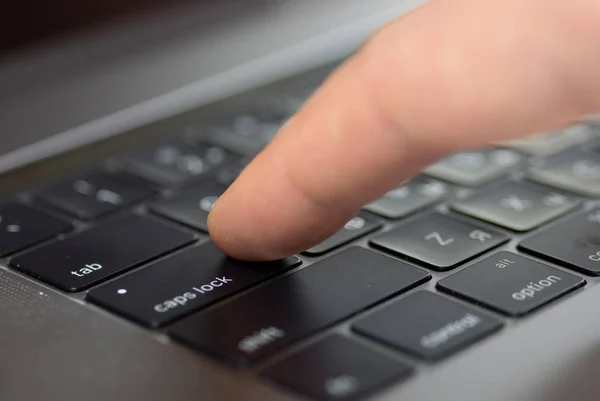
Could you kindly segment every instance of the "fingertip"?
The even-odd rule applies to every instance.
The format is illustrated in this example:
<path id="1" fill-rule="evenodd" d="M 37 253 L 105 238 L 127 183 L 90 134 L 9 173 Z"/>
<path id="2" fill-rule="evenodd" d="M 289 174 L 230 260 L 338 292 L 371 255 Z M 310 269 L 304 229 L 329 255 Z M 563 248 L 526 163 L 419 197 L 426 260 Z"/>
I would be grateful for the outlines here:
<path id="1" fill-rule="evenodd" d="M 262 262 L 278 260 L 302 251 L 296 248 L 290 248 L 293 244 L 270 239 L 264 224 L 260 223 L 263 219 L 258 217 L 253 220 L 251 214 L 240 212 L 240 208 L 244 208 L 248 205 L 240 205 L 240 198 L 231 190 L 227 190 L 214 205 L 208 217 L 208 229 L 211 240 L 221 251 L 233 259 L 254 262 Z"/>
<path id="2" fill-rule="evenodd" d="M 209 235 L 214 244 L 224 253 L 230 257 L 239 260 L 253 261 L 253 262 L 273 260 L 277 258 L 265 251 L 260 247 L 249 246 L 246 241 L 240 241 L 237 235 L 231 231 L 232 224 L 230 220 L 220 212 L 223 209 L 218 207 L 219 202 L 216 202 L 208 216 L 208 227 Z"/>

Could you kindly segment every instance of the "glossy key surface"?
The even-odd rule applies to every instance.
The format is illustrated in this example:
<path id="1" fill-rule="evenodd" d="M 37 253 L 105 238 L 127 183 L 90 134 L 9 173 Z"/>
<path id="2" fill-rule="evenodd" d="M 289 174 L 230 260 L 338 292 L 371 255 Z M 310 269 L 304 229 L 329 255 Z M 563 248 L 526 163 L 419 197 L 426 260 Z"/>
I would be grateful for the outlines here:
<path id="1" fill-rule="evenodd" d="M 572 152 L 550 159 L 539 165 L 531 168 L 529 172 L 529 178 L 535 181 L 567 191 L 585 196 L 594 197 L 600 197 L 600 154 L 596 153 L 579 151 L 581 152 Z"/>
<path id="2" fill-rule="evenodd" d="M 286 387 L 293 391 L 317 400 L 356 400 L 370 395 L 384 388 L 388 385 L 406 377 L 412 372 L 412 368 L 408 365 L 349 338 L 339 335 L 331 335 L 269 367 L 262 375 L 269 380 Z"/>
<path id="3" fill-rule="evenodd" d="M 195 144 L 182 140 L 175 140 L 144 149 L 123 159 L 123 165 L 129 172 L 155 183 L 170 187 L 179 187 L 198 182 L 219 167 L 224 165 L 233 158 L 232 154 L 221 147 L 203 143 Z"/>
<path id="4" fill-rule="evenodd" d="M 600 275 L 600 210 L 587 211 L 548 227 L 531 236 L 524 239 L 519 245 L 520 250 L 580 272 L 595 276 Z"/>
<path id="5" fill-rule="evenodd" d="M 495 186 L 483 189 L 466 199 L 454 202 L 451 206 L 454 210 L 514 231 L 523 232 L 531 230 L 557 218 L 575 209 L 580 204 L 579 199 L 571 195 L 551 188 L 534 185 L 527 183 L 507 182 Z"/>
<path id="6" fill-rule="evenodd" d="M 449 189 L 448 185 L 440 181 L 429 178 L 421 177 L 404 184 L 388 192 L 381 198 L 367 205 L 363 208 L 368 211 L 390 219 L 398 219 L 409 215 L 441 201 L 449 193 Z"/>
<path id="7" fill-rule="evenodd" d="M 382 342 L 424 360 L 434 361 L 442 359 L 463 349 L 487 336 L 502 327 L 500 320 L 484 312 L 439 295 L 424 291 L 419 291 L 391 304 L 371 315 L 357 322 L 354 326 L 354 330 L 361 334 Z"/>
<path id="8" fill-rule="evenodd" d="M 27 274 L 50 284 L 64 291 L 73 292 L 81 291 L 152 259 L 183 246 L 193 241 L 194 237 L 184 232 L 157 221 L 136 215 L 128 215 L 106 222 L 86 231 L 81 232 L 29 252 L 12 260 L 10 265 Z"/>
<path id="9" fill-rule="evenodd" d="M 0 205 L 0 256 L 4 256 L 24 249 L 37 244 L 72 229 L 72 225 L 68 222 L 64 220 L 32 207 L 16 202 L 10 202 Z"/>
<path id="10" fill-rule="evenodd" d="M 522 256 L 509 252 L 499 252 L 460 271 L 438 282 L 438 287 L 445 291 L 459 296 L 511 316 L 522 316 L 533 311 L 550 302 L 584 285 L 586 281 L 575 275 Z"/>
<path id="11" fill-rule="evenodd" d="M 75 179 L 70 179 L 49 187 L 37 194 L 39 199 L 80 219 L 89 220 L 100 217 L 124 207 L 137 203 L 153 195 L 154 191 L 146 187 L 126 180 L 115 175 L 103 172 L 85 175 Z"/>
<path id="12" fill-rule="evenodd" d="M 361 248 L 351 248 L 292 274 L 280 278 L 222 305 L 194 315 L 175 325 L 169 334 L 176 340 L 239 368 L 243 368 L 297 341 L 326 328 L 385 299 L 414 287 L 431 278 L 427 272 L 386 256 Z"/>
<path id="13" fill-rule="evenodd" d="M 304 252 L 305 255 L 316 256 L 324 254 L 345 244 L 362 237 L 376 230 L 381 227 L 381 224 L 372 218 L 365 215 L 359 215 L 348 221 L 344 227 L 332 236 L 321 243 L 316 245 Z"/>
<path id="14" fill-rule="evenodd" d="M 524 162 L 524 157 L 516 151 L 505 149 L 486 149 L 477 151 L 456 153 L 427 168 L 424 172 L 436 178 L 441 179 L 465 186 L 473 186 L 485 184 L 508 174 Z"/>
<path id="15" fill-rule="evenodd" d="M 508 237 L 496 231 L 485 228 L 438 213 L 430 213 L 412 219 L 390 231 L 374 237 L 371 241 L 372 245 L 387 251 L 424 264 L 431 269 L 443 271 L 451 269 L 468 260 L 507 241 Z"/>
<path id="16" fill-rule="evenodd" d="M 253 263 L 237 261 L 227 257 L 211 242 L 203 245 L 189 248 L 140 270 L 89 292 L 86 298 L 91 302 L 117 313 L 146 326 L 157 328 L 270 278 L 300 264 L 300 260 L 296 256 L 280 261 L 260 263 Z"/>
<path id="17" fill-rule="evenodd" d="M 598 129 L 590 125 L 578 124 L 565 129 L 546 133 L 536 134 L 523 138 L 516 139 L 503 144 L 505 146 L 513 148 L 529 154 L 535 156 L 545 157 L 557 154 L 579 145 L 583 143 L 597 135 Z"/>
<path id="18" fill-rule="evenodd" d="M 155 213 L 180 223 L 208 233 L 208 216 L 214 204 L 226 189 L 226 186 L 215 182 L 209 182 L 188 189 L 171 198 L 160 201 L 151 206 L 151 210 Z"/>

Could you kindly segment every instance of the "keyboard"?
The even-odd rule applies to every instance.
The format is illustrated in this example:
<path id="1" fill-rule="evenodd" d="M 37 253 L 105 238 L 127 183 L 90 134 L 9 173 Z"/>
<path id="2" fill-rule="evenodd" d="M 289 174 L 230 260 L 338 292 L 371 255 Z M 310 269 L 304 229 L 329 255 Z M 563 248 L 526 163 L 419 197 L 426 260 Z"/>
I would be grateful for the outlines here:
<path id="1" fill-rule="evenodd" d="M 159 142 L 135 148 L 17 192 L 0 203 L 0 256 L 5 266 L 94 309 L 147 330 L 148 334 L 194 352 L 230 369 L 233 374 L 249 374 L 279 390 L 318 400 L 365 399 L 393 385 L 402 385 L 426 366 L 440 363 L 475 348 L 508 329 L 517 329 L 520 322 L 594 285 L 600 275 L 600 131 L 594 124 L 578 124 L 565 129 L 473 151 L 450 155 L 368 205 L 331 238 L 298 255 L 267 263 L 248 263 L 227 258 L 209 239 L 206 220 L 211 207 L 255 155 L 224 144 L 222 139 L 264 147 L 314 88 L 309 88 L 291 97 L 270 99 L 268 110 L 238 112 L 209 127 L 210 135 L 195 136 L 175 132 Z"/>

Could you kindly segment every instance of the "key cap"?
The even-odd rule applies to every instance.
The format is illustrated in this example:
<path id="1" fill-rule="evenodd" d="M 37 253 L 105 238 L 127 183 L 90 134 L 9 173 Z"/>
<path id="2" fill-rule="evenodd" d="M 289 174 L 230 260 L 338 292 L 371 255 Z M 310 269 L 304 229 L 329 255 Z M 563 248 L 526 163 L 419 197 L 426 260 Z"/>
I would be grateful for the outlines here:
<path id="1" fill-rule="evenodd" d="M 49 239 L 67 231 L 72 228 L 71 224 L 58 218 L 36 209 L 16 202 L 11 202 L 0 205 L 0 256 L 5 256 L 19 251 Z"/>
<path id="2" fill-rule="evenodd" d="M 283 116 L 271 115 L 268 111 L 258 112 L 252 113 L 243 113 L 228 121 L 231 123 L 220 127 L 214 127 L 218 131 L 226 131 L 236 136 L 250 138 L 254 141 L 258 141 L 263 146 L 270 142 L 275 135 L 279 130 L 282 124 Z"/>
<path id="3" fill-rule="evenodd" d="M 366 235 L 380 228 L 381 224 L 374 220 L 364 215 L 359 215 L 350 220 L 341 230 L 320 244 L 315 246 L 304 252 L 306 255 L 315 256 L 321 255 L 340 247 L 350 242 Z"/>
<path id="4" fill-rule="evenodd" d="M 566 129 L 548 133 L 543 133 L 507 142 L 502 145 L 508 147 L 516 149 L 534 156 L 543 157 L 551 156 L 562 152 L 584 143 L 597 135 L 597 128 L 590 126 L 581 124 L 572 126 Z"/>
<path id="5" fill-rule="evenodd" d="M 322 400 L 339 400 L 362 399 L 384 388 L 392 383 L 407 377 L 413 371 L 410 366 L 348 338 L 338 335 L 332 335 L 290 356 L 267 369 L 262 375 L 269 380 L 315 399 Z"/>
<path id="6" fill-rule="evenodd" d="M 541 183 L 586 196 L 595 197 L 600 197 L 600 154 L 580 152 L 573 152 L 558 157 L 554 159 L 548 160 L 543 164 L 539 166 L 533 167 L 529 170 L 529 178 L 533 180 Z"/>
<path id="7" fill-rule="evenodd" d="M 424 360 L 431 361 L 437 361 L 450 356 L 467 347 L 483 339 L 504 326 L 498 319 L 488 314 L 433 293 L 423 291 L 419 291 L 405 298 L 395 302 L 356 323 L 353 329 L 360 334 L 374 339 Z"/>
<path id="8" fill-rule="evenodd" d="M 433 177 L 465 186 L 475 186 L 485 184 L 508 174 L 516 168 L 523 164 L 525 160 L 521 154 L 512 150 L 504 149 L 488 149 L 478 151 L 457 153 L 425 169 L 424 173 Z"/>
<path id="9" fill-rule="evenodd" d="M 280 113 L 268 107 L 257 106 L 264 110 L 255 110 L 256 103 L 251 110 L 247 112 L 227 113 L 213 120 L 210 124 L 203 127 L 203 137 L 206 141 L 223 147 L 231 150 L 235 153 L 241 155 L 257 154 L 272 140 L 289 116 L 284 116 Z"/>
<path id="10" fill-rule="evenodd" d="M 579 205 L 579 201 L 572 197 L 548 188 L 522 183 L 508 182 L 500 185 L 482 190 L 468 199 L 456 202 L 452 205 L 452 209 L 479 219 L 519 232 L 529 231 L 569 212 Z"/>
<path id="11" fill-rule="evenodd" d="M 429 268 L 440 271 L 450 270 L 460 264 L 506 242 L 509 238 L 498 232 L 487 229 L 437 213 L 427 213 L 429 214 L 408 221 L 395 229 L 380 235 L 371 240 L 371 245 L 404 257 L 424 264 Z"/>
<path id="12" fill-rule="evenodd" d="M 190 243 L 195 239 L 191 235 L 156 221 L 136 215 L 128 215 L 107 222 L 88 230 L 29 252 L 12 260 L 11 264 L 14 268 L 67 292 L 81 291 L 152 259 Z"/>
<path id="13" fill-rule="evenodd" d="M 158 328 L 222 299 L 239 292 L 300 264 L 300 260 L 295 257 L 273 262 L 257 263 L 241 262 L 228 258 L 212 242 L 198 247 L 191 248 L 117 280 L 90 291 L 86 297 L 89 301 L 151 328 Z"/>
<path id="14" fill-rule="evenodd" d="M 281 278 L 220 306 L 196 314 L 176 324 L 169 334 L 177 341 L 213 356 L 238 368 L 244 368 L 278 350 L 347 318 L 385 299 L 414 287 L 430 279 L 430 275 L 425 271 L 388 257 L 362 248 L 351 248 L 290 275 Z"/>
<path id="15" fill-rule="evenodd" d="M 123 160 L 124 166 L 130 173 L 137 175 L 152 182 L 171 187 L 179 187 L 193 183 L 204 178 L 217 167 L 222 166 L 234 158 L 233 154 L 220 147 L 207 144 L 193 145 L 183 140 L 166 143 L 147 149 L 128 157 Z"/>
<path id="16" fill-rule="evenodd" d="M 519 249 L 534 255 L 574 270 L 595 276 L 600 276 L 600 209 L 582 214 L 570 219 L 551 226 L 540 232 L 522 241 L 519 245 Z"/>
<path id="17" fill-rule="evenodd" d="M 214 204 L 227 188 L 226 186 L 215 182 L 211 182 L 189 189 L 170 199 L 163 200 L 150 207 L 153 212 L 178 222 L 206 232 L 208 232 L 208 215 Z"/>
<path id="18" fill-rule="evenodd" d="M 228 164 L 219 169 L 219 170 L 216 174 L 215 180 L 220 183 L 228 187 L 237 179 L 242 172 L 248 165 L 252 161 L 253 157 L 249 156 L 247 157 L 243 157 Z"/>
<path id="19" fill-rule="evenodd" d="M 52 205 L 80 219 L 89 220 L 103 216 L 120 208 L 137 203 L 153 195 L 154 191 L 145 187 L 129 182 L 114 175 L 101 172 L 75 179 L 66 181 L 50 187 L 39 193 L 38 198 L 42 201 Z"/>
<path id="20" fill-rule="evenodd" d="M 409 215 L 434 204 L 442 200 L 447 195 L 449 190 L 447 185 L 439 181 L 425 178 L 417 178 L 389 192 L 382 198 L 365 206 L 364 209 L 370 212 L 392 219 L 398 219 Z"/>
<path id="21" fill-rule="evenodd" d="M 438 282 L 438 287 L 445 291 L 478 303 L 510 316 L 523 316 L 572 291 L 582 286 L 586 283 L 582 278 L 522 256 L 507 252 L 499 252 Z"/>

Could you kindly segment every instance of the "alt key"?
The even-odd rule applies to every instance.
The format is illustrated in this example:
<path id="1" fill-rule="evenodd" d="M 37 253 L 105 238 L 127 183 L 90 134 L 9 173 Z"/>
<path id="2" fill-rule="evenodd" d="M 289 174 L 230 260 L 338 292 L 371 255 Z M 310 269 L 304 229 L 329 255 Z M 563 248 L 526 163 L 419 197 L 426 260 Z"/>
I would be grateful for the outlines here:
<path id="1" fill-rule="evenodd" d="M 442 290 L 468 299 L 510 316 L 521 316 L 531 312 L 552 301 L 586 284 L 585 280 L 575 275 L 522 256 L 509 252 L 499 252 L 438 282 L 438 287 Z"/>

